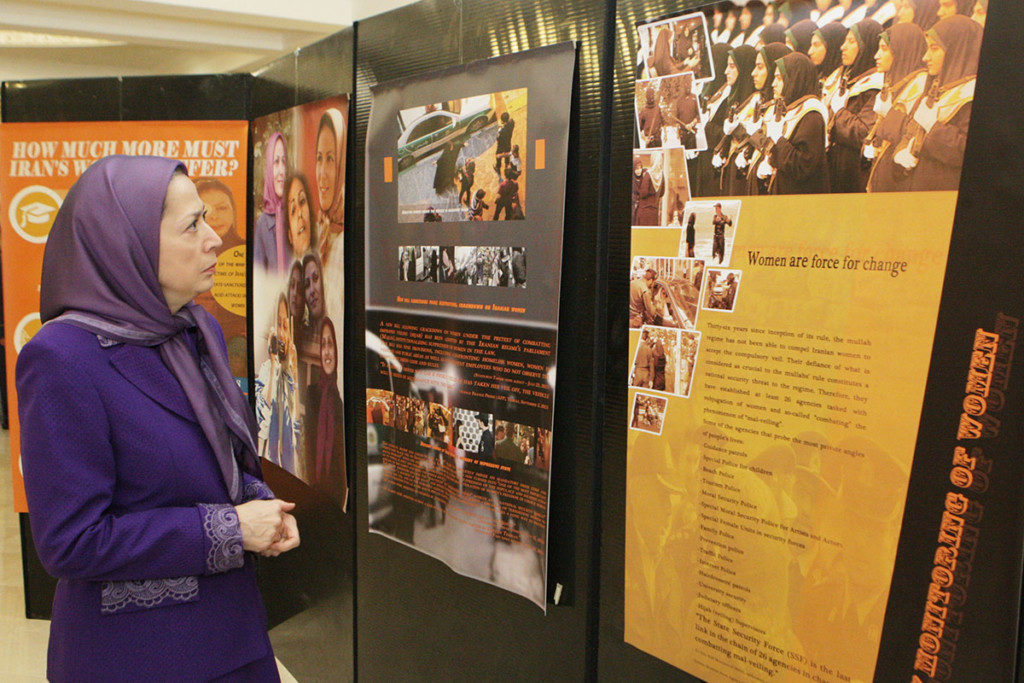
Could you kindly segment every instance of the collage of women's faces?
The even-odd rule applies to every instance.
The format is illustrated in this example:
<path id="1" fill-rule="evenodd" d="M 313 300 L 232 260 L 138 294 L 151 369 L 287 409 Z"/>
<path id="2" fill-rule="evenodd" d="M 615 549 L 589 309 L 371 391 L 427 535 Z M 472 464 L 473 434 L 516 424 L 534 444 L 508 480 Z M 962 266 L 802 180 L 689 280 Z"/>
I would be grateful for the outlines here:
<path id="1" fill-rule="evenodd" d="M 704 83 L 698 100 L 707 117 L 703 130 L 707 147 L 689 159 L 691 192 L 694 197 L 957 190 L 959 184 L 988 0 L 751 0 L 742 5 L 726 1 L 707 8 L 714 78 Z M 660 112 L 648 111 L 645 120 L 653 122 L 642 138 L 662 138 L 669 105 L 661 101 Z"/>
<path id="2" fill-rule="evenodd" d="M 348 97 L 340 96 L 269 115 L 253 121 L 254 159 L 253 289 L 256 378 L 255 387 L 260 455 L 345 507 L 348 493 L 348 466 L 345 458 L 341 358 L 344 311 L 344 256 L 343 245 L 345 163 L 348 122 Z"/>

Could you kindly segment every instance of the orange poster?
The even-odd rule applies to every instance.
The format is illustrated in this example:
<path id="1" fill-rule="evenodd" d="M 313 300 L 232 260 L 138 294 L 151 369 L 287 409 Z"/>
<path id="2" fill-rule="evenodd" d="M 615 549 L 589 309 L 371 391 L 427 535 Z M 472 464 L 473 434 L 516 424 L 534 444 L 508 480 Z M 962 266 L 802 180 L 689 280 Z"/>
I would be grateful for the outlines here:
<path id="1" fill-rule="evenodd" d="M 202 122 L 156 122 L 8 123 L 0 127 L 0 218 L 2 222 L 4 318 L 15 511 L 27 512 L 20 470 L 20 441 L 14 371 L 18 352 L 40 327 L 39 284 L 46 238 L 67 191 L 90 164 L 101 157 L 116 154 L 165 156 L 183 161 L 207 208 L 206 219 L 223 240 L 218 260 L 217 285 L 198 300 L 221 323 L 227 341 L 233 373 L 245 389 L 247 376 L 245 195 L 247 172 L 247 121 L 206 121 Z"/>

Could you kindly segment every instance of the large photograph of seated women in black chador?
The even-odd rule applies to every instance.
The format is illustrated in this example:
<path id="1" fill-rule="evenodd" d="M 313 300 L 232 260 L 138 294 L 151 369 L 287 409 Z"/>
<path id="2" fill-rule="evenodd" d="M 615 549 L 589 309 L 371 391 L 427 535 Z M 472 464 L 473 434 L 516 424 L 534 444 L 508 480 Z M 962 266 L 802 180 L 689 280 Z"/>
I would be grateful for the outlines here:
<path id="1" fill-rule="evenodd" d="M 343 409 L 341 395 L 344 304 L 344 194 L 348 101 L 344 95 L 269 115 L 253 121 L 254 159 L 254 196 L 253 253 L 255 393 L 260 455 L 345 507 L 348 494 L 348 468 L 345 458 Z"/>
<path id="2" fill-rule="evenodd" d="M 521 88 L 406 108 L 399 112 L 397 149 L 399 222 L 441 222 L 519 220 L 525 218 L 527 139 L 527 88 Z"/>
<path id="3" fill-rule="evenodd" d="M 987 7 L 985 0 L 919 2 L 895 0 L 764 3 L 754 0 L 741 6 L 734 2 L 716 3 L 703 11 L 709 26 L 711 75 L 698 95 L 705 147 L 690 160 L 692 193 L 695 197 L 956 190 L 959 185 Z M 663 21 L 639 25 L 638 86 L 652 102 L 638 102 L 637 114 L 640 148 L 660 147 L 670 130 L 672 107 L 648 79 L 677 72 L 676 45 Z"/>

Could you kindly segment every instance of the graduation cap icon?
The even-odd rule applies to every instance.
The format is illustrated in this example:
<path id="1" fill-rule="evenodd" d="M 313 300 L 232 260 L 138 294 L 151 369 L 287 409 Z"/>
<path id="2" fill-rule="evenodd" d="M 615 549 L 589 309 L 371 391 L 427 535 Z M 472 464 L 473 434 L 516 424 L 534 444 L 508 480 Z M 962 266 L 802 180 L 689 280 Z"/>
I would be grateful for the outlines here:
<path id="1" fill-rule="evenodd" d="M 30 224 L 42 224 L 46 223 L 52 219 L 53 214 L 57 211 L 57 207 L 39 202 L 34 202 L 19 208 L 20 218 L 20 226 L 24 229 L 28 228 Z"/>

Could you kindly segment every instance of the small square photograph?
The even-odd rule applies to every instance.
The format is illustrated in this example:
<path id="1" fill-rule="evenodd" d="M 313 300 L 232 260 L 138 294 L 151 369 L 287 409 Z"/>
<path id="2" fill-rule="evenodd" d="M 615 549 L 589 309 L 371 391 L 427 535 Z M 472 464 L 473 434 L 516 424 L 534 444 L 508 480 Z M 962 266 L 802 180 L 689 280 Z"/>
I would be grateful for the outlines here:
<path id="1" fill-rule="evenodd" d="M 494 419 L 492 414 L 461 408 L 454 408 L 452 412 L 453 420 L 453 432 L 452 436 L 455 448 L 463 451 L 468 454 L 473 454 L 481 460 L 491 460 L 495 443 L 494 432 Z"/>
<path id="2" fill-rule="evenodd" d="M 394 425 L 396 429 L 419 436 L 426 436 L 425 429 L 426 422 L 424 417 L 425 405 L 422 400 L 407 396 L 396 396 L 394 403 Z"/>
<path id="3" fill-rule="evenodd" d="M 531 449 L 535 448 L 533 443 L 535 438 L 535 431 L 534 427 L 502 420 L 497 420 L 495 426 L 495 434 L 494 457 L 495 461 L 505 463 L 532 464 L 530 458 L 535 457 L 535 453 L 531 456 Z"/>
<path id="4" fill-rule="evenodd" d="M 439 255 L 438 282 L 452 284 L 456 283 L 456 277 L 458 270 L 456 266 L 455 246 L 439 246 Z"/>
<path id="5" fill-rule="evenodd" d="M 399 246 L 398 251 L 398 280 L 403 281 L 417 282 L 428 281 L 437 281 L 439 268 L 439 249 L 435 246 Z"/>
<path id="6" fill-rule="evenodd" d="M 635 88 L 635 99 L 637 130 L 636 147 L 643 149 L 682 148 L 695 152 L 707 149 L 704 125 L 707 117 L 700 104 L 694 85 L 693 74 L 685 74 L 646 81 L 637 81 Z"/>
<path id="7" fill-rule="evenodd" d="M 366 393 L 366 418 L 367 424 L 371 424 L 387 426 L 394 426 L 393 418 L 394 398 L 394 394 L 388 390 L 367 388 Z"/>
<path id="8" fill-rule="evenodd" d="M 650 395 L 637 392 L 635 395 L 629 428 L 661 435 L 667 410 L 668 398 L 661 396 Z"/>
<path id="9" fill-rule="evenodd" d="M 714 67 L 711 57 L 711 42 L 704 13 L 692 13 L 638 25 L 638 51 L 636 63 L 637 79 L 646 79 L 668 76 L 690 71 L 698 82 L 715 78 Z"/>
<path id="10" fill-rule="evenodd" d="M 525 219 L 527 169 L 527 88 L 521 88 L 425 104 L 401 110 L 398 115 L 399 136 L 397 144 L 399 223 L 516 220 Z"/>
<path id="11" fill-rule="evenodd" d="M 684 149 L 670 149 L 657 151 L 635 153 L 633 161 L 631 225 L 641 227 L 681 227 L 684 207 L 690 196 L 688 167 Z"/>
<path id="12" fill-rule="evenodd" d="M 709 267 L 716 266 L 729 266 L 733 244 L 738 224 L 741 202 L 737 200 L 713 200 L 709 201 L 690 201 L 683 207 L 684 227 L 680 241 L 679 256 L 704 259 Z"/>
<path id="13" fill-rule="evenodd" d="M 710 310 L 732 312 L 734 309 L 742 272 L 738 270 L 709 269 L 707 277 L 707 285 L 702 306 L 704 310 Z"/>
<path id="14" fill-rule="evenodd" d="M 427 425 L 426 436 L 430 438 L 449 443 L 451 439 L 452 429 L 452 416 L 451 411 L 446 405 L 435 403 L 427 403 Z"/>
<path id="15" fill-rule="evenodd" d="M 637 329 L 649 325 L 687 329 L 695 329 L 701 299 L 700 295 L 704 272 L 704 261 L 696 259 L 640 256 L 634 258 L 630 276 L 630 328 Z"/>
<path id="16" fill-rule="evenodd" d="M 510 287 L 526 287 L 526 249 L 519 247 L 496 247 L 455 246 L 448 252 L 442 247 L 442 266 L 443 282 L 475 286 Z M 447 261 L 448 253 L 453 254 L 451 271 Z"/>
<path id="17" fill-rule="evenodd" d="M 630 386 L 668 393 L 685 397 L 689 396 L 700 337 L 699 332 L 645 325 L 641 330 L 641 334 L 634 357 L 633 367 L 630 377 Z"/>

